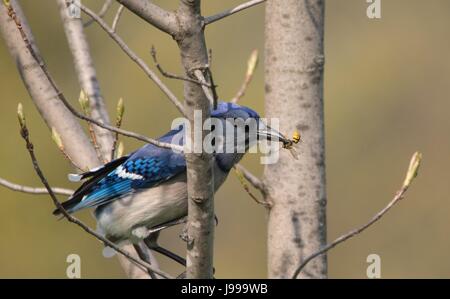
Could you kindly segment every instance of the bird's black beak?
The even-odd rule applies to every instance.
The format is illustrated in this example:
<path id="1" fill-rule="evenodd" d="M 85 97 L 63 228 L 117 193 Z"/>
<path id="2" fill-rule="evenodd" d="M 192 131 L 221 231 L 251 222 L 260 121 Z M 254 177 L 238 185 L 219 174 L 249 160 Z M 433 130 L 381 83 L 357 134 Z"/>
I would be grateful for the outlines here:
<path id="1" fill-rule="evenodd" d="M 264 122 L 260 121 L 259 124 L 258 128 L 257 133 L 258 140 L 266 140 L 277 141 L 283 143 L 283 145 L 292 143 L 291 141 L 282 134 L 276 130 L 265 124 Z"/>

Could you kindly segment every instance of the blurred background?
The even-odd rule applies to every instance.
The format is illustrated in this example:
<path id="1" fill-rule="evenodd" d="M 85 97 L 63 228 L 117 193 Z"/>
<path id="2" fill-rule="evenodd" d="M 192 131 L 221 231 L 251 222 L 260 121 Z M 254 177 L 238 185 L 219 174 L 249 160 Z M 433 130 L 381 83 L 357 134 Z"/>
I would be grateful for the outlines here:
<path id="1" fill-rule="evenodd" d="M 362 0 L 326 1 L 326 35 L 325 99 L 328 208 L 328 237 L 330 241 L 352 228 L 365 222 L 391 199 L 403 180 L 409 159 L 415 150 L 423 151 L 424 159 L 420 174 L 404 200 L 375 225 L 359 236 L 329 252 L 329 277 L 334 278 L 366 278 L 367 255 L 375 253 L 381 257 L 381 274 L 383 278 L 450 278 L 449 192 L 450 146 L 449 130 L 450 46 L 450 2 L 446 0 L 398 0 L 382 1 L 382 20 L 371 20 L 366 17 L 367 2 Z M 22 194 L 0 187 L 0 278 L 65 278 L 68 254 L 75 253 L 81 257 L 81 275 L 85 278 L 120 278 L 124 276 L 117 260 L 103 258 L 101 244 L 76 226 L 51 216 L 53 207 L 49 197 Z M 2 99 L 0 103 L 0 177 L 25 185 L 40 186 L 19 133 L 16 117 L 17 102 L 23 102 L 37 155 L 43 169 L 52 185 L 73 188 L 78 187 L 67 181 L 66 174 L 73 170 L 54 145 L 48 131 L 31 101 L 2 40 L 0 46 L 0 87 Z M 167 131 L 177 111 L 145 75 L 94 23 L 87 30 L 102 90 L 112 116 L 119 96 L 125 98 L 126 112 L 123 127 L 154 137 Z M 233 174 L 216 196 L 216 212 L 219 218 L 216 234 L 215 260 L 216 278 L 264 278 L 266 274 L 266 211 L 248 197 Z M 243 81 L 248 55 L 256 48 L 263 54 L 264 8 L 259 5 L 207 27 L 207 46 L 213 50 L 212 68 L 221 99 L 231 99 Z M 55 1 L 21 0 L 22 5 L 48 67 L 67 97 L 77 106 L 79 89 Z M 159 53 L 159 61 L 166 70 L 179 73 L 181 69 L 177 47 L 172 39 L 152 28 L 125 10 L 117 31 L 140 56 L 152 65 L 149 50 L 154 44 Z M 264 109 L 263 66 L 261 62 L 248 92 L 241 102 L 262 113 Z M 185 244 L 178 238 L 179 228 L 163 233 L 161 243 L 183 255 Z M 210 15 L 243 2 L 211 0 L 203 2 L 203 15 Z M 242 163 L 259 175 L 262 171 L 257 155 L 249 155 Z M 160 257 L 162 267 L 172 273 L 181 272 L 181 268 Z M 123 137 L 126 152 L 134 150 L 142 144 Z M 182 82 L 164 80 L 181 98 Z M 98 11 L 104 1 L 84 0 L 84 4 Z M 94 220 L 88 210 L 77 215 L 94 227 Z M 177 1 L 156 1 L 167 9 L 176 9 Z M 117 7 L 116 2 L 105 19 L 111 23 Z"/>

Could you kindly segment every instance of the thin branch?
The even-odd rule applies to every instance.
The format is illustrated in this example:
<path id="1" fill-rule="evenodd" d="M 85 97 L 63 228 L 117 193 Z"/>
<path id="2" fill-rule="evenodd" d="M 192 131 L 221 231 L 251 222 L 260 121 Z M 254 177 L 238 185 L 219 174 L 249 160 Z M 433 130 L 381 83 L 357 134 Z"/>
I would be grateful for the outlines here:
<path id="1" fill-rule="evenodd" d="M 74 167 L 83 172 L 86 170 L 82 168 L 70 157 L 70 156 L 67 152 L 64 145 L 61 137 L 57 130 L 53 127 L 52 128 L 52 138 L 55 143 L 60 151 L 63 155 Z"/>
<path id="2" fill-rule="evenodd" d="M 49 194 L 48 190 L 45 188 L 39 188 L 26 186 L 13 183 L 2 178 L 0 178 L 0 185 L 1 185 L 9 189 L 14 191 L 32 194 L 39 195 Z M 75 191 L 68 189 L 56 187 L 51 187 L 52 190 L 54 194 L 70 196 Z"/>
<path id="3" fill-rule="evenodd" d="M 114 18 L 112 25 L 112 31 L 115 32 L 116 32 L 117 26 L 119 22 L 121 16 L 123 12 L 125 7 L 121 4 L 118 9 Z"/>
<path id="4" fill-rule="evenodd" d="M 214 109 L 217 105 L 216 100 L 213 95 L 210 89 L 206 86 L 207 84 L 205 77 L 203 74 L 202 70 L 198 69 L 194 71 L 194 74 L 198 80 L 202 83 L 201 86 L 205 95 L 208 99 L 210 102 L 211 107 L 214 107 Z"/>
<path id="5" fill-rule="evenodd" d="M 103 163 L 106 163 L 106 159 L 103 156 L 100 146 L 97 141 L 97 137 L 95 133 L 93 124 L 92 123 L 88 123 L 88 129 L 91 143 L 93 146 L 96 152 L 99 161 L 103 161 Z M 95 119 L 92 114 L 91 111 L 91 105 L 90 107 L 91 102 L 89 97 L 86 94 L 83 89 L 82 89 L 80 93 L 79 100 L 78 100 L 82 110 L 85 116 Z M 109 136 L 102 135 L 105 137 L 108 137 L 108 144 L 109 142 Z M 109 124 L 109 116 L 106 123 Z M 100 129 L 99 127 L 95 126 L 95 129 Z M 65 0 L 61 0 L 64 4 Z M 97 118 L 97 120 L 99 120 L 100 121 L 101 120 Z M 109 131 L 106 132 L 110 133 Z M 82 70 L 81 73 L 83 72 Z"/>
<path id="6" fill-rule="evenodd" d="M 242 186 L 246 192 L 255 202 L 264 206 L 267 208 L 271 208 L 271 204 L 267 201 L 258 199 L 250 190 L 249 186 L 246 182 L 246 176 L 250 176 L 253 177 L 253 175 L 248 172 L 247 171 L 246 175 L 243 174 L 243 170 L 246 171 L 242 166 L 238 165 L 237 164 L 234 168 L 238 179 Z M 258 180 L 260 180 L 255 177 L 254 179 Z M 253 187 L 254 186 L 256 184 L 252 183 Z M 247 181 L 249 181 L 250 182 L 251 181 L 247 179 Z"/>
<path id="7" fill-rule="evenodd" d="M 264 196 L 266 193 L 266 187 L 262 180 L 257 177 L 248 170 L 243 166 L 241 164 L 237 164 L 234 166 L 237 171 L 241 173 L 244 178 L 256 189 L 259 190 Z"/>
<path id="8" fill-rule="evenodd" d="M 97 15 L 102 18 L 104 17 L 111 6 L 113 1 L 111 0 L 106 0 L 103 5 L 99 12 L 98 11 Z M 91 24 L 95 22 L 91 19 L 89 20 L 82 25 L 85 27 L 87 27 L 91 25 Z"/>
<path id="9" fill-rule="evenodd" d="M 236 103 L 244 96 L 247 89 L 250 83 L 253 78 L 254 72 L 256 68 L 258 61 L 258 50 L 254 49 L 256 50 L 253 50 L 248 60 L 247 65 L 247 69 L 244 81 L 239 90 L 235 96 L 231 101 L 232 103 Z"/>
<path id="10" fill-rule="evenodd" d="M 221 19 L 229 16 L 236 13 L 261 3 L 265 2 L 265 0 L 252 0 L 235 7 L 231 9 L 229 9 L 225 11 L 212 16 L 206 17 L 204 20 L 204 25 L 208 25 Z"/>
<path id="11" fill-rule="evenodd" d="M 102 156 L 101 152 L 101 148 L 97 140 L 97 139 L 96 135 L 94 131 L 94 126 L 91 124 L 93 123 L 88 123 L 88 130 L 91 141 L 94 148 L 100 161 L 103 161 L 103 163 L 106 163 L 106 161 Z M 90 114 L 89 117 L 92 117 Z"/>
<path id="12" fill-rule="evenodd" d="M 86 14 L 93 18 L 101 27 L 119 46 L 130 58 L 133 61 L 143 70 L 148 77 L 152 80 L 177 108 L 183 116 L 185 115 L 183 106 L 174 94 L 170 90 L 158 77 L 148 66 L 142 59 L 138 57 L 118 35 L 108 25 L 104 20 L 100 18 L 93 12 L 88 8 L 81 4 L 79 5 L 80 9 Z M 67 0 L 69 4 L 72 0 Z"/>
<path id="13" fill-rule="evenodd" d="M 159 63 L 156 56 L 156 50 L 154 46 L 153 45 L 150 52 L 154 62 L 155 66 L 163 76 L 168 78 L 173 79 L 191 82 L 194 83 L 201 85 L 205 85 L 207 87 L 211 87 L 210 84 L 206 83 L 184 76 L 178 75 L 171 73 L 168 72 L 163 69 Z"/>
<path id="14" fill-rule="evenodd" d="M 148 271 L 152 271 L 166 278 L 172 278 L 171 276 L 160 270 L 153 267 L 145 262 L 135 258 L 128 253 L 122 250 L 115 244 L 109 240 L 102 236 L 96 232 L 79 220 L 68 213 L 61 204 L 56 197 L 51 188 L 38 163 L 37 159 L 34 152 L 34 147 L 29 138 L 29 133 L 24 121 L 23 112 L 21 114 L 21 110 L 19 107 L 19 120 L 21 129 L 20 132 L 22 137 L 25 141 L 27 150 L 28 150 L 34 169 L 41 180 L 41 181 L 47 190 L 55 206 L 69 222 L 76 224 L 89 234 L 93 236 L 99 240 L 107 246 L 112 248 L 119 253 L 126 257 L 131 261 L 147 270 Z"/>
<path id="15" fill-rule="evenodd" d="M 124 99 L 120 98 L 117 105 L 116 110 L 116 128 L 120 128 L 123 120 L 124 111 L 125 111 L 123 100 Z M 116 133 L 114 137 L 114 140 L 113 145 L 111 151 L 111 157 L 110 159 L 111 161 L 115 159 L 116 154 L 116 150 L 119 137 L 120 136 Z"/>
<path id="16" fill-rule="evenodd" d="M 412 156 L 410 163 L 406 176 L 405 180 L 400 190 L 396 194 L 393 199 L 368 222 L 358 228 L 354 229 L 347 233 L 339 237 L 332 242 L 316 252 L 307 257 L 299 266 L 292 277 L 294 280 L 309 262 L 315 258 L 325 253 L 339 244 L 359 234 L 376 222 L 382 218 L 393 206 L 403 199 L 405 194 L 413 180 L 417 175 L 418 171 L 421 161 L 422 157 L 421 153 L 417 152 Z"/>
<path id="17" fill-rule="evenodd" d="M 42 71 L 49 82 L 51 86 L 56 92 L 57 96 L 70 112 L 76 117 L 82 120 L 87 121 L 96 125 L 102 128 L 130 137 L 149 143 L 159 147 L 166 148 L 178 151 L 183 152 L 183 147 L 178 145 L 170 144 L 159 141 L 134 132 L 128 131 L 121 129 L 116 128 L 110 125 L 105 124 L 95 120 L 80 113 L 70 105 L 64 95 L 59 89 L 56 84 L 43 61 L 39 59 L 34 49 L 31 45 L 24 30 L 23 29 L 20 21 L 14 11 L 11 5 L 8 8 L 8 14 L 15 23 L 17 27 L 21 34 L 23 40 L 28 50 L 39 67 Z"/>
<path id="18" fill-rule="evenodd" d="M 217 86 L 214 82 L 213 75 L 211 69 L 211 68 L 208 64 L 207 70 L 206 68 L 207 74 L 207 75 L 211 90 L 213 99 L 213 108 L 216 109 L 217 107 L 218 101 Z"/>
<path id="19" fill-rule="evenodd" d="M 212 68 L 213 52 L 211 48 L 208 51 L 208 64 L 210 69 Z"/>

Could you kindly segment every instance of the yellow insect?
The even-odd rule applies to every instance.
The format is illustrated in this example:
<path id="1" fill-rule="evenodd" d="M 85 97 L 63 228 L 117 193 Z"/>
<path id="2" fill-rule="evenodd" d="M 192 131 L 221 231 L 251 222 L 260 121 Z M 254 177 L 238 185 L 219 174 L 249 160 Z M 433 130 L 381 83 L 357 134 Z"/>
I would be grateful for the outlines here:
<path id="1" fill-rule="evenodd" d="M 287 149 L 291 149 L 293 146 L 293 145 L 298 143 L 301 139 L 300 133 L 297 131 L 295 131 L 293 135 L 292 139 L 284 141 L 283 147 Z"/>
<path id="2" fill-rule="evenodd" d="M 295 131 L 292 138 L 293 139 L 287 140 L 283 144 L 283 148 L 290 150 L 290 151 L 292 155 L 295 159 L 298 159 L 298 155 L 297 152 L 293 146 L 293 145 L 298 143 L 301 139 L 301 136 L 299 132 L 297 131 Z"/>
<path id="3" fill-rule="evenodd" d="M 292 138 L 293 143 L 297 144 L 301 139 L 301 136 L 299 132 L 297 131 L 295 131 Z"/>

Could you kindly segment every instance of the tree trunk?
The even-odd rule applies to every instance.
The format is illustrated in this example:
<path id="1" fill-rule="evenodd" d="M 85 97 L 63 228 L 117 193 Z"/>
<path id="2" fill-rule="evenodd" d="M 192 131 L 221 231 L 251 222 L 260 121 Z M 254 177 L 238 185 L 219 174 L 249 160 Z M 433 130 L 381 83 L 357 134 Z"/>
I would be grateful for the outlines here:
<path id="1" fill-rule="evenodd" d="M 194 126 L 202 127 L 205 119 L 210 118 L 210 103 L 200 85 L 186 81 L 184 85 L 185 111 L 190 121 L 192 145 L 195 152 L 185 154 L 187 168 L 188 202 L 188 235 L 187 258 L 187 278 L 213 278 L 213 248 L 215 223 L 214 216 L 214 179 L 212 155 L 203 151 L 203 140 L 207 132 L 204 131 L 202 139 L 195 139 Z M 208 58 L 200 8 L 200 0 L 181 0 L 177 13 L 180 24 L 179 32 L 175 35 L 180 51 L 182 63 L 187 76 L 195 78 L 194 72 L 199 70 L 203 72 L 204 77 L 209 78 L 205 72 L 208 62 Z M 195 112 L 202 112 L 202 119 L 193 121 Z"/>
<path id="2" fill-rule="evenodd" d="M 6 6 L 1 1 L 0 6 L 0 27 L 2 35 L 12 57 L 16 63 L 19 72 L 32 100 L 49 128 L 55 128 L 61 136 L 66 152 L 74 161 L 78 166 L 88 169 L 98 166 L 99 162 L 96 153 L 82 127 L 78 121 L 59 99 L 57 93 L 54 89 L 42 70 L 36 62 L 28 50 L 15 23 L 8 15 Z M 10 1 L 11 4 L 14 9 L 29 40 L 37 55 L 40 55 L 34 40 L 33 35 L 20 6 L 16 1 Z M 42 57 L 38 57 L 42 62 Z"/>
<path id="3" fill-rule="evenodd" d="M 297 148 L 300 158 L 295 161 L 287 151 L 281 151 L 278 163 L 266 166 L 264 172 L 264 180 L 267 187 L 267 200 L 273 204 L 269 212 L 268 231 L 268 272 L 270 278 L 290 278 L 302 260 L 326 244 L 326 198 L 325 175 L 323 99 L 323 75 L 324 55 L 323 44 L 324 22 L 324 0 L 268 0 L 266 7 L 265 34 L 265 66 L 266 118 L 280 118 L 280 131 L 290 135 L 297 130 L 303 138 Z M 311 262 L 299 277 L 310 278 L 327 278 L 327 265 L 326 256 L 322 255 Z"/>
<path id="4" fill-rule="evenodd" d="M 89 169 L 96 167 L 101 163 L 98 158 L 94 148 L 88 138 L 78 121 L 59 99 L 57 93 L 45 75 L 28 50 L 24 41 L 14 21 L 8 16 L 7 9 L 2 1 L 0 4 L 0 32 L 5 42 L 12 57 L 15 61 L 19 72 L 32 100 L 49 128 L 55 128 L 61 136 L 66 152 L 76 164 L 84 168 Z M 21 24 L 36 53 L 39 55 L 39 50 L 35 43 L 33 35 L 23 12 L 18 2 L 13 0 L 10 3 L 21 22 Z M 137 267 L 126 258 L 121 255 L 118 255 L 119 260 L 128 277 L 135 278 L 139 278 L 148 277 L 148 273 Z M 133 257 L 139 258 L 131 245 L 124 245 L 123 249 L 129 252 Z M 106 111 L 102 102 L 97 107 L 99 114 L 106 115 Z M 42 62 L 42 57 L 38 57 Z"/>
<path id="5" fill-rule="evenodd" d="M 109 117 L 101 92 L 88 42 L 84 31 L 82 19 L 69 16 L 65 0 L 57 0 L 63 25 L 70 50 L 72 54 L 75 69 L 81 89 L 88 95 L 90 106 L 90 116 L 96 120 L 106 124 L 110 124 Z M 113 134 L 109 131 L 97 126 L 93 126 L 99 148 L 103 161 L 109 161 L 111 158 L 111 154 L 113 143 Z"/>

